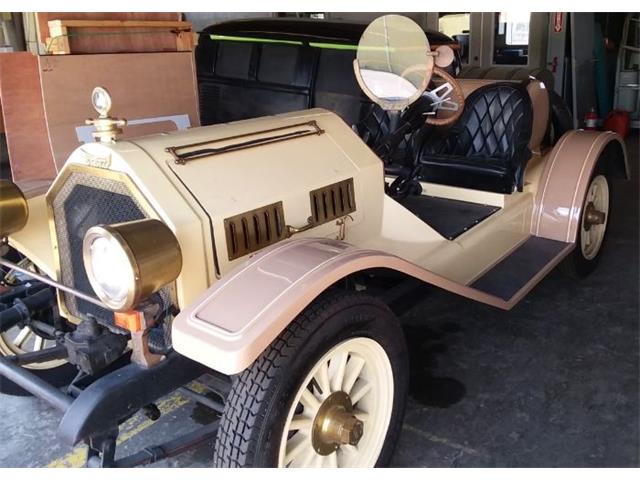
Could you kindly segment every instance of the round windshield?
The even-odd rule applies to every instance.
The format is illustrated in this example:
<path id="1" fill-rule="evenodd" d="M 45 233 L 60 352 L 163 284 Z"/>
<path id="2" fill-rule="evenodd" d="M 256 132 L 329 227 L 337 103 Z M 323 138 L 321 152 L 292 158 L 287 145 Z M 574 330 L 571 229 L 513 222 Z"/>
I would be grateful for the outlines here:
<path id="1" fill-rule="evenodd" d="M 433 69 L 433 62 L 428 41 L 422 28 L 409 18 L 398 15 L 385 15 L 373 21 L 363 33 L 358 46 L 356 62 L 356 74 L 365 92 L 372 100 L 388 109 L 402 109 L 421 95 L 430 80 Z"/>

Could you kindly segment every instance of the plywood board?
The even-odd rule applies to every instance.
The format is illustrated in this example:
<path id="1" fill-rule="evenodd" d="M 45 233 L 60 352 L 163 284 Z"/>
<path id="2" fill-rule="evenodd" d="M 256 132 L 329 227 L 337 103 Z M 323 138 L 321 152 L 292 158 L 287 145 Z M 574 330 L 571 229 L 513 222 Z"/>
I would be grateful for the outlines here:
<path id="1" fill-rule="evenodd" d="M 169 32 L 138 29 L 134 32 L 116 28 L 87 28 L 72 32 L 68 40 L 73 53 L 113 53 L 136 52 L 159 52 L 176 50 L 176 35 Z M 37 21 L 40 34 L 40 41 L 47 49 L 47 38 L 51 36 L 49 30 L 48 21 L 53 20 L 114 20 L 177 21 L 181 20 L 181 14 L 176 12 L 163 12 L 159 13 L 143 12 L 37 12 Z"/>
<path id="2" fill-rule="evenodd" d="M 41 92 L 37 57 L 28 52 L 0 53 L 0 96 L 2 104 L 2 113 L 5 126 L 7 144 L 13 179 L 18 182 L 34 180 L 45 180 L 55 178 L 56 170 L 49 142 Z"/>
<path id="3" fill-rule="evenodd" d="M 77 138 L 75 127 L 83 125 L 86 118 L 95 118 L 97 114 L 91 107 L 90 96 L 92 89 L 98 85 L 107 88 L 113 99 L 112 116 L 130 120 L 173 115 L 188 114 L 192 126 L 199 126 L 197 86 L 192 52 L 172 52 L 168 53 L 154 53 L 44 56 L 38 57 L 49 136 L 56 164 L 60 168 L 68 156 L 80 143 Z M 161 122 L 154 127 L 144 126 L 144 134 L 166 131 L 169 126 L 168 122 Z M 123 139 L 141 134 L 141 128 L 125 129 Z"/>

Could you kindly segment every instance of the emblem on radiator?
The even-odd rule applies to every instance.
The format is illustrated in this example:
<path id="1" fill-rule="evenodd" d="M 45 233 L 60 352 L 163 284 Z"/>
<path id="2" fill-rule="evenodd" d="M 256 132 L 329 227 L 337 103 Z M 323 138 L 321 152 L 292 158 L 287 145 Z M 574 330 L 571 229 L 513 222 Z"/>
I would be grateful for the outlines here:
<path id="1" fill-rule="evenodd" d="M 110 168 L 111 164 L 111 155 L 108 153 L 104 155 L 96 155 L 83 150 L 84 155 L 86 164 L 93 167 L 106 169 Z"/>

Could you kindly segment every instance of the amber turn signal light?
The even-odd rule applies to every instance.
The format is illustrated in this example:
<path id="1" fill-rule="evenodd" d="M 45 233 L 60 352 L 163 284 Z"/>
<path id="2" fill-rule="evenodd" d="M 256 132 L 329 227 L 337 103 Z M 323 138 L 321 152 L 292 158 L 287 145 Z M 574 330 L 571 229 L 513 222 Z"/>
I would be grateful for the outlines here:
<path id="1" fill-rule="evenodd" d="M 142 312 L 133 310 L 132 311 L 122 312 L 114 312 L 114 321 L 115 325 L 121 328 L 131 332 L 137 332 L 143 330 L 143 316 Z"/>

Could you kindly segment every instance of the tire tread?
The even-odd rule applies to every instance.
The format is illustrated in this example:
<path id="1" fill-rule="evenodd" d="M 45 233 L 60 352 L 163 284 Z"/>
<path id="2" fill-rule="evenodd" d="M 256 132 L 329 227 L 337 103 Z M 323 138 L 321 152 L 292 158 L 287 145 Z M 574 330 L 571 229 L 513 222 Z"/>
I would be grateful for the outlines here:
<path id="1" fill-rule="evenodd" d="M 256 448 L 259 443 L 250 435 L 256 423 L 264 421 L 260 411 L 261 404 L 267 394 L 273 380 L 282 368 L 286 366 L 290 357 L 306 339 L 314 328 L 317 321 L 325 317 L 326 313 L 337 305 L 348 306 L 362 302 L 363 297 L 385 309 L 389 308 L 377 300 L 359 293 L 337 290 L 323 295 L 307 307 L 272 343 L 251 366 L 233 378 L 233 384 L 225 405 L 225 412 L 222 416 L 214 450 L 214 466 L 223 468 L 240 467 L 251 464 L 256 455 Z"/>

